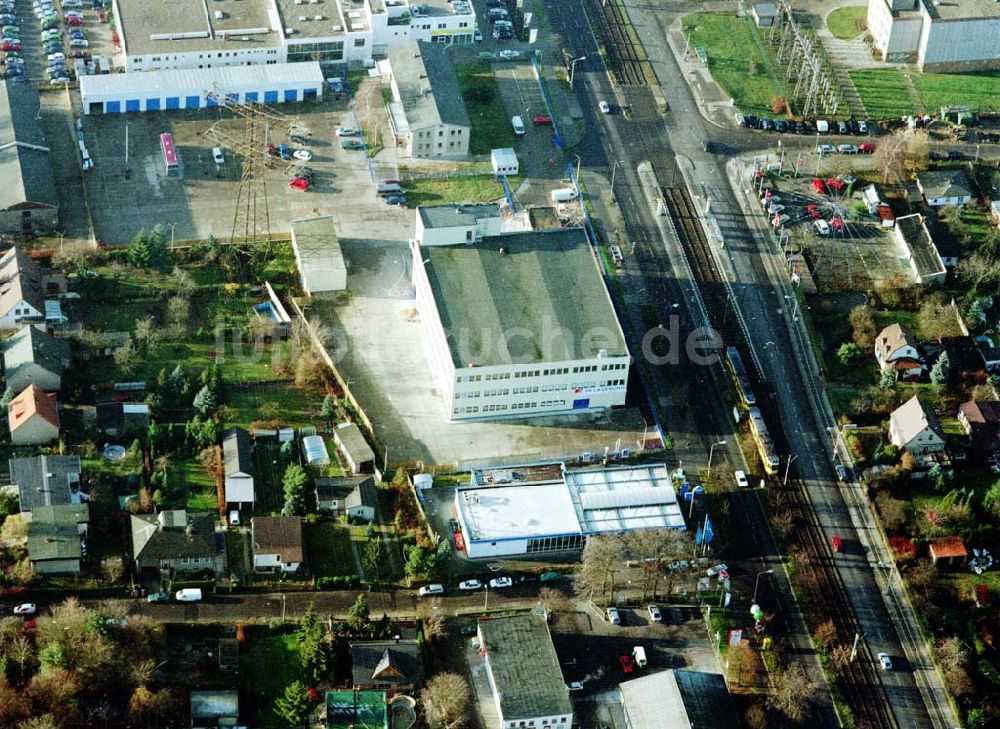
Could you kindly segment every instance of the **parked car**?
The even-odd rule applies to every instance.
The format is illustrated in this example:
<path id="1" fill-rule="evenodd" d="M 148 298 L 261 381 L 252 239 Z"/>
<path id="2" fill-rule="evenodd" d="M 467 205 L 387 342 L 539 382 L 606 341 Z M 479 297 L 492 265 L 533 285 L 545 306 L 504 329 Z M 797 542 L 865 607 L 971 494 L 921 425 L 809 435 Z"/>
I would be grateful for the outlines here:
<path id="1" fill-rule="evenodd" d="M 64 19 L 68 19 L 74 17 L 82 19 L 84 18 L 83 14 L 79 11 L 72 10 L 64 13 Z"/>
<path id="2" fill-rule="evenodd" d="M 312 158 L 312 153 L 305 149 L 296 149 L 292 154 L 293 158 L 305 161 L 310 161 Z"/>
<path id="3" fill-rule="evenodd" d="M 477 27 L 474 32 L 474 42 L 480 42 L 483 40 L 483 36 L 481 30 Z"/>
<path id="4" fill-rule="evenodd" d="M 840 153 L 847 154 L 854 154 L 858 152 L 858 147 L 853 144 L 840 144 L 837 148 Z"/>
<path id="5" fill-rule="evenodd" d="M 20 42 L 12 42 L 4 41 L 0 46 L 0 50 L 5 51 L 21 51 L 22 49 Z"/>
<path id="6" fill-rule="evenodd" d="M 830 144 L 819 144 L 816 149 L 817 153 L 824 154 L 831 154 L 836 152 L 836 147 Z"/>
<path id="7" fill-rule="evenodd" d="M 655 605 L 650 605 L 646 608 L 649 614 L 652 621 L 658 623 L 662 622 L 662 615 L 660 609 Z"/>
<path id="8" fill-rule="evenodd" d="M 858 149 L 860 153 L 867 154 L 874 154 L 876 147 L 874 144 L 865 142 L 859 145 Z"/>
<path id="9" fill-rule="evenodd" d="M 47 59 L 50 61 L 57 60 L 66 60 L 66 55 L 60 52 L 55 52 L 57 53 L 52 53 L 47 55 Z"/>
<path id="10" fill-rule="evenodd" d="M 609 105 L 607 102 L 602 100 L 598 104 L 600 112 L 605 114 L 609 114 L 611 110 Z"/>
<path id="11" fill-rule="evenodd" d="M 351 127 L 338 127 L 336 130 L 336 136 L 341 137 L 352 137 L 357 135 L 357 130 Z"/>
<path id="12" fill-rule="evenodd" d="M 867 120 L 860 120 L 857 122 L 858 132 L 861 134 L 869 134 L 869 129 Z"/>
<path id="13" fill-rule="evenodd" d="M 360 150 L 364 149 L 364 145 L 361 141 L 354 139 L 345 139 L 341 141 L 341 148 L 345 150 Z"/>
<path id="14" fill-rule="evenodd" d="M 72 58 L 79 59 L 89 59 L 91 56 L 90 52 L 88 51 L 77 49 L 73 49 L 70 54 Z"/>
<path id="15" fill-rule="evenodd" d="M 547 115 L 540 115 L 534 115 L 532 119 L 533 123 L 537 126 L 552 126 L 552 120 L 551 116 Z"/>
<path id="16" fill-rule="evenodd" d="M 836 124 L 836 130 L 838 134 L 848 134 L 848 129 L 846 123 L 843 121 L 837 121 Z"/>
<path id="17" fill-rule="evenodd" d="M 516 50 L 503 49 L 498 53 L 500 60 L 513 60 L 519 58 L 521 54 Z"/>
<path id="18" fill-rule="evenodd" d="M 440 584 L 431 584 L 420 587 L 418 591 L 419 596 L 439 595 L 444 593 L 444 586 Z"/>
<path id="19" fill-rule="evenodd" d="M 175 599 L 180 602 L 196 602 L 201 601 L 203 597 L 202 590 L 199 588 L 185 588 L 175 592 Z"/>
<path id="20" fill-rule="evenodd" d="M 292 143 L 302 145 L 307 145 L 308 141 L 306 137 L 298 134 L 289 134 L 289 141 Z"/>
<path id="21" fill-rule="evenodd" d="M 13 614 L 18 615 L 32 615 L 36 613 L 37 607 L 35 603 L 23 603 L 13 608 Z"/>
<path id="22" fill-rule="evenodd" d="M 301 177 L 294 177 L 289 182 L 289 187 L 302 191 L 307 191 L 311 185 L 310 181 L 308 179 Z"/>
<path id="23" fill-rule="evenodd" d="M 387 204 L 399 206 L 405 206 L 407 201 L 406 197 L 402 195 L 389 195 L 384 198 Z M 460 536 L 460 532 L 456 533 L 456 537 Z M 464 538 L 462 541 L 464 542 Z"/>
<path id="24" fill-rule="evenodd" d="M 794 129 L 795 133 L 801 135 L 806 133 L 806 127 L 804 122 L 799 121 L 794 123 Z"/>
<path id="25" fill-rule="evenodd" d="M 213 161 L 218 165 L 223 165 L 225 161 L 223 153 L 221 147 L 213 147 L 212 151 L 213 157 Z M 234 512 L 237 516 L 236 520 L 236 524 L 239 524 L 239 520 L 238 511 Z M 232 524 L 232 519 L 230 519 L 230 523 Z"/>
<path id="26" fill-rule="evenodd" d="M 606 614 L 609 622 L 614 625 L 621 625 L 621 618 L 617 608 L 613 607 L 608 607 L 606 610 Z"/>
<path id="27" fill-rule="evenodd" d="M 832 547 L 834 552 L 838 553 L 842 552 L 843 544 L 842 538 L 838 535 L 834 535 L 831 537 L 831 541 Z"/>
<path id="28" fill-rule="evenodd" d="M 786 132 L 788 128 L 787 123 L 783 120 L 774 120 L 774 127 L 777 132 Z"/>
<path id="29" fill-rule="evenodd" d="M 773 214 L 781 212 L 785 210 L 785 206 L 783 204 L 772 202 L 768 207 L 768 213 Z"/>
<path id="30" fill-rule="evenodd" d="M 553 582 L 558 581 L 562 579 L 562 574 L 558 572 L 554 571 L 549 571 L 542 573 L 539 577 L 540 582 L 544 583 L 549 582 Z"/>
<path id="31" fill-rule="evenodd" d="M 154 592 L 147 595 L 147 603 L 165 603 L 170 601 L 170 594 L 167 592 Z"/>
<path id="32" fill-rule="evenodd" d="M 68 76 L 62 75 L 64 76 L 58 76 L 52 77 L 49 81 L 50 85 L 62 85 L 69 84 L 71 80 Z"/>
<path id="33" fill-rule="evenodd" d="M 634 672 L 636 667 L 635 663 L 631 656 L 623 654 L 619 656 L 619 662 L 624 674 L 630 674 Z"/>
<path id="34" fill-rule="evenodd" d="M 737 113 L 735 115 L 735 120 L 739 127 L 743 128 L 747 127 L 747 118 L 743 114 Z"/>
<path id="35" fill-rule="evenodd" d="M 89 47 L 89 43 L 86 39 L 78 38 L 72 38 L 69 43 L 70 46 L 74 48 L 84 48 Z"/>
<path id="36" fill-rule="evenodd" d="M 84 19 L 77 17 L 71 17 L 66 20 L 67 25 L 71 27 L 82 26 L 84 23 Z"/>
<path id="37" fill-rule="evenodd" d="M 839 480 L 845 482 L 848 480 L 848 471 L 846 467 L 842 464 L 836 464 L 835 469 Z"/>
<path id="38" fill-rule="evenodd" d="M 888 654 L 884 652 L 879 652 L 877 655 L 880 665 L 883 670 L 892 670 L 892 663 L 890 658 Z"/>
<path id="39" fill-rule="evenodd" d="M 580 691 L 584 689 L 584 683 L 579 681 L 575 681 L 567 684 L 567 690 L 571 692 Z"/>
<path id="40" fill-rule="evenodd" d="M 513 585 L 513 580 L 509 577 L 499 577 L 493 579 L 489 581 L 489 586 L 494 589 L 500 589 L 509 587 Z"/>
<path id="41" fill-rule="evenodd" d="M 747 476 L 745 472 L 741 470 L 737 470 L 734 474 L 736 483 L 739 488 L 745 488 L 749 487 L 749 484 Z"/>
<path id="42" fill-rule="evenodd" d="M 481 581 L 475 579 L 459 582 L 459 590 L 477 590 L 482 589 L 482 585 Z"/>

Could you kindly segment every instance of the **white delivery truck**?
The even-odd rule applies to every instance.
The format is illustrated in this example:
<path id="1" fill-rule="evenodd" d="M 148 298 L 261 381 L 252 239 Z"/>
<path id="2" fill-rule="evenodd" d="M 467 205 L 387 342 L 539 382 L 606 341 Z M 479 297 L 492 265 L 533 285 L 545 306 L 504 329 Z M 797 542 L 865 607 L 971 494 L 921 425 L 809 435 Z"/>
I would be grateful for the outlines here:
<path id="1" fill-rule="evenodd" d="M 647 659 L 644 648 L 641 646 L 634 646 L 632 656 L 638 668 L 645 668 L 647 664 Z"/>
<path id="2" fill-rule="evenodd" d="M 185 588 L 176 592 L 175 599 L 180 602 L 196 602 L 202 600 L 202 590 L 199 588 Z"/>
<path id="3" fill-rule="evenodd" d="M 553 202 L 564 202 L 571 201 L 577 198 L 577 192 L 575 188 L 560 188 L 554 190 L 550 193 L 550 197 Z"/>

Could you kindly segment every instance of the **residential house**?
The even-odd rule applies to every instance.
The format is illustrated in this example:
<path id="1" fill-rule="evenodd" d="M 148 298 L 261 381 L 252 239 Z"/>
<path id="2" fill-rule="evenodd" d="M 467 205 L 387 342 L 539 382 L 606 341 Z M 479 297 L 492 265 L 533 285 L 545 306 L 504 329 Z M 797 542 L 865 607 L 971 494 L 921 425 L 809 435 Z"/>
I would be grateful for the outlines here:
<path id="1" fill-rule="evenodd" d="M 234 727 L 238 724 L 239 714 L 239 705 L 238 692 L 234 690 L 206 690 L 202 691 L 191 691 L 190 696 L 190 702 L 191 726 L 195 729 L 213 729 L 217 727 Z"/>
<path id="2" fill-rule="evenodd" d="M 17 392 L 22 391 L 30 385 L 35 384 L 42 390 L 51 392 L 58 391 L 61 386 L 61 376 L 70 363 L 70 353 L 68 341 L 61 339 L 57 339 L 32 326 L 26 325 L 2 344 L 5 387 Z"/>
<path id="3" fill-rule="evenodd" d="M 924 406 L 916 395 L 915 395 L 890 414 L 889 435 L 891 441 L 898 449 L 908 451 L 916 460 L 918 465 L 922 466 L 947 459 L 945 438 L 935 413 Z"/>
<path id="4" fill-rule="evenodd" d="M 358 426 L 349 422 L 340 424 L 333 431 L 334 439 L 339 451 L 345 460 L 351 472 L 355 474 L 366 473 L 373 473 L 375 464 L 375 455 Z"/>
<path id="5" fill-rule="evenodd" d="M 144 403 L 118 402 L 109 402 L 96 405 L 96 427 L 99 432 L 110 437 L 118 437 L 131 434 L 145 433 L 150 423 L 150 415 L 149 406 Z"/>
<path id="6" fill-rule="evenodd" d="M 89 506 L 85 503 L 52 505 L 50 506 L 38 506 L 33 510 L 31 519 L 27 524 L 27 541 L 28 557 L 35 574 L 79 574 L 81 570 L 81 560 L 86 556 L 84 542 L 89 522 Z"/>
<path id="7" fill-rule="evenodd" d="M 327 729 L 389 729 L 389 716 L 386 691 L 330 690 L 325 693 L 326 725 Z"/>
<path id="8" fill-rule="evenodd" d="M 907 260 L 915 282 L 923 284 L 939 284 L 945 281 L 947 274 L 947 269 L 936 248 L 923 215 L 913 214 L 897 218 L 895 222 L 894 234 L 901 256 Z"/>
<path id="9" fill-rule="evenodd" d="M 190 572 L 214 569 L 217 550 L 214 515 L 210 513 L 189 514 L 184 510 L 165 510 L 155 514 L 130 515 L 134 567 L 139 572 L 154 570 L 172 572 Z"/>
<path id="10" fill-rule="evenodd" d="M 274 516 L 262 517 L 258 516 L 251 519 L 251 537 L 254 569 L 258 571 L 291 572 L 298 570 L 303 560 L 303 543 L 302 520 L 300 516 Z"/>
<path id="11" fill-rule="evenodd" d="M 1000 449 L 1000 402 L 990 401 L 968 401 L 961 404 L 957 414 L 957 418 L 963 429 L 970 438 L 973 449 L 982 455 L 987 455 Z"/>
<path id="12" fill-rule="evenodd" d="M 53 176 L 51 154 L 38 118 L 40 103 L 37 89 L 31 84 L 21 84 L 11 80 L 0 83 L 0 177 L 3 181 L 0 191 L 0 233 L 23 239 L 54 229 L 57 225 L 59 201 Z"/>
<path id="13" fill-rule="evenodd" d="M 934 249 L 938 257 L 946 269 L 952 270 L 957 266 L 960 259 L 961 248 L 952 231 L 931 216 L 924 221 Z"/>
<path id="14" fill-rule="evenodd" d="M 446 49 L 434 44 L 422 42 L 411 42 L 391 47 L 388 54 L 392 99 L 388 104 L 390 127 L 402 157 L 460 159 L 468 156 L 471 131 L 471 124 L 459 85 L 457 74 Z"/>
<path id="15" fill-rule="evenodd" d="M 652 672 L 638 678 L 622 682 L 619 686 L 621 707 L 625 717 L 625 726 L 629 729 L 703 729 L 719 727 L 735 727 L 741 724 L 723 674 L 677 669 L 669 669 L 664 671 Z"/>
<path id="16" fill-rule="evenodd" d="M 45 319 L 45 303 L 41 269 L 36 261 L 16 247 L 12 247 L 0 257 L 0 329 L 14 329 L 22 322 L 44 325 Z"/>
<path id="17" fill-rule="evenodd" d="M 778 19 L 778 9 L 775 3 L 766 1 L 764 2 L 758 2 L 753 4 L 751 10 L 754 19 L 758 27 L 770 27 L 774 26 Z"/>
<path id="18" fill-rule="evenodd" d="M 16 445 L 42 445 L 58 439 L 60 430 L 60 422 L 57 403 L 55 394 L 46 394 L 33 383 L 11 400 L 8 406 L 8 421 L 12 442 Z"/>
<path id="19" fill-rule="evenodd" d="M 933 565 L 940 568 L 957 567 L 964 564 L 968 556 L 966 548 L 962 540 L 955 535 L 941 538 L 931 539 L 928 545 L 929 555 Z"/>
<path id="20" fill-rule="evenodd" d="M 418 641 L 400 639 L 385 641 L 363 641 L 350 644 L 352 667 L 353 687 L 359 690 L 384 690 L 391 693 L 412 693 L 423 683 L 423 672 Z"/>
<path id="21" fill-rule="evenodd" d="M 1000 348 L 994 347 L 983 347 L 980 351 L 983 358 L 986 371 L 991 374 L 995 374 L 1000 372 Z"/>
<path id="22" fill-rule="evenodd" d="M 570 727 L 573 723 L 573 708 L 546 620 L 543 616 L 534 612 L 477 621 L 477 630 L 489 684 L 501 729 L 517 729 L 521 727 Z"/>
<path id="23" fill-rule="evenodd" d="M 926 203 L 929 207 L 958 206 L 968 204 L 972 198 L 971 188 L 963 170 L 956 168 L 929 170 L 918 173 L 916 177 L 916 184 Z"/>
<path id="24" fill-rule="evenodd" d="M 942 353 L 947 352 L 951 376 L 960 375 L 973 378 L 985 375 L 986 367 L 983 355 L 974 338 L 970 336 L 959 336 L 955 337 L 943 337 L 935 341 L 921 343 L 921 348 L 924 354 L 928 369 L 932 369 Z"/>
<path id="25" fill-rule="evenodd" d="M 898 323 L 887 326 L 875 337 L 875 356 L 881 371 L 891 366 L 896 372 L 898 380 L 914 381 L 920 378 L 924 371 L 924 358 L 916 339 L 907 326 Z"/>
<path id="26" fill-rule="evenodd" d="M 224 485 L 227 508 L 240 509 L 246 506 L 252 508 L 255 502 L 254 468 L 252 456 L 252 448 L 248 432 L 242 428 L 236 427 L 226 431 L 223 437 Z"/>
<path id="27" fill-rule="evenodd" d="M 328 511 L 338 516 L 345 515 L 350 518 L 374 521 L 376 514 L 377 493 L 373 476 L 367 475 L 316 479 L 316 488 L 317 510 Z"/>
<path id="28" fill-rule="evenodd" d="M 29 457 L 10 458 L 9 465 L 11 483 L 18 488 L 20 512 L 28 514 L 38 507 L 81 503 L 85 498 L 81 491 L 81 462 L 79 456 L 49 455 Z"/>

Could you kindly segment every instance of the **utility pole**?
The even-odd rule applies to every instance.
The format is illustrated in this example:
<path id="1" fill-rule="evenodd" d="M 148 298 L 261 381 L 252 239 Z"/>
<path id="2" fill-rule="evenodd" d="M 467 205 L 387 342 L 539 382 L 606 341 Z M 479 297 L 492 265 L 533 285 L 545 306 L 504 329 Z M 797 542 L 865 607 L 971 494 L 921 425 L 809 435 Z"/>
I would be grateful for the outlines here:
<path id="1" fill-rule="evenodd" d="M 853 643 L 852 648 L 850 659 L 852 662 L 855 660 L 857 652 L 857 648 L 860 638 L 862 637 L 860 633 L 856 632 Z"/>
<path id="2" fill-rule="evenodd" d="M 569 84 L 571 92 L 573 89 L 575 73 L 575 66 L 577 62 L 586 60 L 586 56 L 582 56 L 571 60 L 569 79 Z"/>
<path id="3" fill-rule="evenodd" d="M 784 487 L 786 486 L 789 474 L 790 465 L 798 456 L 790 454 L 786 463 L 785 473 L 783 478 L 782 485 Z"/>

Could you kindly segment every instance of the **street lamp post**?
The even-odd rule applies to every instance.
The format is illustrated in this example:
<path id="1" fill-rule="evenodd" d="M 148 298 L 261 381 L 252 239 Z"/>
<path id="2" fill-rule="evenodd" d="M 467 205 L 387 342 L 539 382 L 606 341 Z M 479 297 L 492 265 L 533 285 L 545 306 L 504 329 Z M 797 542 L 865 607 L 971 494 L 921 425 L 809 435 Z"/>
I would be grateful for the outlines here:
<path id="1" fill-rule="evenodd" d="M 786 466 L 782 484 L 783 487 L 787 485 L 787 481 L 791 464 L 797 457 L 797 455 L 790 454 L 788 459 L 786 463 Z"/>
<path id="2" fill-rule="evenodd" d="M 575 66 L 577 62 L 586 60 L 586 56 L 582 56 L 571 60 L 570 72 L 569 79 L 570 90 L 573 90 L 575 71 Z"/>
<path id="3" fill-rule="evenodd" d="M 613 165 L 613 169 L 611 181 L 611 197 L 613 201 L 615 199 L 614 188 L 616 176 L 617 167 L 622 162 L 619 160 L 615 160 Z"/>
<path id="4" fill-rule="evenodd" d="M 710 454 L 707 471 L 709 478 L 711 475 L 712 461 L 714 453 L 714 447 L 722 445 L 726 445 L 727 441 L 724 439 L 712 444 L 710 448 Z"/>
<path id="5" fill-rule="evenodd" d="M 765 570 L 758 572 L 756 576 L 754 590 L 751 602 L 752 604 L 756 604 L 756 600 L 760 577 L 765 574 L 774 574 L 774 568 L 770 568 Z"/>

